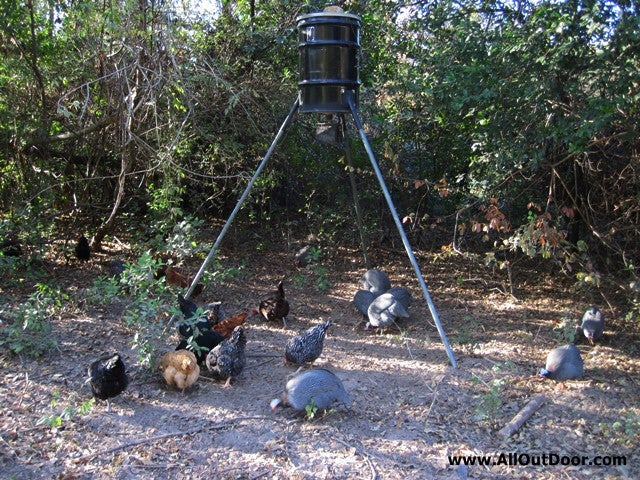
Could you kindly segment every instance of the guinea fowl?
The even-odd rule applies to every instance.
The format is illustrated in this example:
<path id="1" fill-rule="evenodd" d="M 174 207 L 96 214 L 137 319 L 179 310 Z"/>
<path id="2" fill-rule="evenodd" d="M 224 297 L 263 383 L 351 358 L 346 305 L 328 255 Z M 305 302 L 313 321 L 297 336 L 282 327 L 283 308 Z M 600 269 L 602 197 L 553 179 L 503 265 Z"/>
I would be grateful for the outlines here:
<path id="1" fill-rule="evenodd" d="M 395 299 L 407 309 L 408 309 L 411 304 L 413 299 L 409 290 L 403 287 L 393 287 L 388 290 L 384 293 L 389 293 L 393 295 Z"/>
<path id="2" fill-rule="evenodd" d="M 225 388 L 229 386 L 232 378 L 238 376 L 243 370 L 246 364 L 245 345 L 246 347 L 246 338 L 243 327 L 237 325 L 234 329 L 229 339 L 222 342 L 211 350 L 206 358 L 206 365 L 208 370 L 217 378 L 227 380 L 223 387 Z"/>
<path id="3" fill-rule="evenodd" d="M 372 327 L 384 328 L 396 323 L 396 318 L 400 317 L 409 318 L 409 313 L 402 303 L 396 297 L 390 293 L 384 293 L 376 298 L 369 307 L 367 313 L 368 321 L 365 326 L 365 330 L 368 330 Z"/>
<path id="4" fill-rule="evenodd" d="M 288 406 L 297 411 L 304 411 L 308 405 L 314 406 L 321 410 L 326 410 L 334 406 L 342 404 L 349 405 L 351 400 L 342 383 L 338 377 L 330 371 L 323 369 L 312 369 L 298 373 L 288 380 L 284 391 L 279 398 L 273 399 L 270 405 L 273 411 L 279 406 Z"/>
<path id="5" fill-rule="evenodd" d="M 75 247 L 75 254 L 78 259 L 85 262 L 89 260 L 91 252 L 90 246 L 87 238 L 83 235 L 81 235 Z"/>
<path id="6" fill-rule="evenodd" d="M 369 307 L 375 298 L 375 295 L 371 292 L 367 290 L 358 290 L 355 294 L 352 302 L 357 310 L 365 317 L 367 317 Z"/>
<path id="7" fill-rule="evenodd" d="M 273 321 L 282 320 L 284 326 L 287 327 L 286 318 L 290 309 L 289 303 L 286 299 L 282 280 L 278 284 L 277 290 L 270 296 L 260 302 L 258 311 L 266 321 Z"/>
<path id="8" fill-rule="evenodd" d="M 323 344 L 327 329 L 334 324 L 329 320 L 325 321 L 306 330 L 300 334 L 290 339 L 287 344 L 285 350 L 285 363 L 292 363 L 298 365 L 308 363 L 312 363 L 321 355 L 323 348 Z"/>
<path id="9" fill-rule="evenodd" d="M 109 399 L 118 395 L 124 391 L 128 385 L 128 378 L 125 366 L 120 355 L 116 353 L 105 355 L 92 362 L 88 368 L 88 374 L 93 396 L 98 399 L 107 401 L 107 410 L 110 411 L 110 406 Z"/>
<path id="10" fill-rule="evenodd" d="M 391 288 L 391 283 L 388 276 L 382 271 L 375 269 L 370 269 L 364 273 L 360 280 L 361 289 L 367 290 L 377 296 L 385 292 Z"/>
<path id="11" fill-rule="evenodd" d="M 593 345 L 595 341 L 600 339 L 603 335 L 605 324 L 605 320 L 604 315 L 601 310 L 594 306 L 592 306 L 587 310 L 583 316 L 581 326 L 580 324 L 580 329 L 589 342 Z"/>
<path id="12" fill-rule="evenodd" d="M 584 364 L 579 349 L 573 344 L 569 344 L 556 348 L 550 351 L 547 356 L 545 368 L 541 369 L 539 373 L 540 376 L 560 381 L 581 378 L 584 372 Z"/>

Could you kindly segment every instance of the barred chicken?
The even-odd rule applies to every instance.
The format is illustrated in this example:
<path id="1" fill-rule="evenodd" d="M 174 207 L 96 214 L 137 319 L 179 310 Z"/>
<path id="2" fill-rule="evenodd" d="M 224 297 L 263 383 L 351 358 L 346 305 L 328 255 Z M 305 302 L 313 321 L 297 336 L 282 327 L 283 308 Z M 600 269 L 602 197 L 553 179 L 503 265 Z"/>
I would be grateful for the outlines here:
<path id="1" fill-rule="evenodd" d="M 89 380 L 94 398 L 107 401 L 107 410 L 110 411 L 110 404 L 109 399 L 115 397 L 121 393 L 127 388 L 129 380 L 124 363 L 121 357 L 118 353 L 114 353 L 103 356 L 91 363 L 88 369 Z"/>
<path id="2" fill-rule="evenodd" d="M 270 404 L 272 410 L 274 410 L 279 406 L 289 406 L 294 410 L 300 412 L 305 410 L 307 406 L 315 407 L 321 410 L 326 410 L 334 406 L 341 405 L 349 405 L 351 400 L 341 381 L 336 375 L 329 371 L 324 369 L 312 369 L 300 372 L 287 381 L 285 390 L 280 397 L 273 400 Z"/>
<path id="3" fill-rule="evenodd" d="M 238 376 L 243 370 L 246 364 L 245 345 L 246 347 L 246 338 L 243 327 L 237 325 L 234 329 L 229 339 L 222 342 L 211 350 L 206 358 L 206 365 L 208 370 L 217 378 L 227 380 L 223 387 L 224 388 L 229 386 L 232 378 Z"/>
<path id="4" fill-rule="evenodd" d="M 306 330 L 300 334 L 290 339 L 287 344 L 285 350 L 285 363 L 290 363 L 298 365 L 308 363 L 312 363 L 321 355 L 323 348 L 323 344 L 327 330 L 333 323 L 329 320 Z"/>
<path id="5" fill-rule="evenodd" d="M 260 302 L 258 312 L 268 321 L 275 321 L 282 320 L 284 327 L 287 327 L 286 319 L 290 309 L 289 303 L 286 299 L 283 285 L 283 281 L 280 281 L 276 291 L 270 296 Z"/>
<path id="6" fill-rule="evenodd" d="M 178 350 L 165 353 L 162 358 L 158 369 L 161 371 L 166 382 L 170 386 L 174 386 L 183 392 L 197 381 L 199 377 L 200 371 L 196 357 L 193 352 L 186 350 Z"/>

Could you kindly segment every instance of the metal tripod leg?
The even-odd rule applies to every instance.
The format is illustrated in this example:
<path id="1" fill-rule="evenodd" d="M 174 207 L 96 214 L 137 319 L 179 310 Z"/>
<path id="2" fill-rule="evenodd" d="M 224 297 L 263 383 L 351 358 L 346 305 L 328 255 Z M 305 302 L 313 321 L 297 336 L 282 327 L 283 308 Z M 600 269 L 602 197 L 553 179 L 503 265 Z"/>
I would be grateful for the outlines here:
<path id="1" fill-rule="evenodd" d="M 188 298 L 204 273 L 209 262 L 212 260 L 219 245 L 250 192 L 253 186 L 274 150 L 277 144 L 292 121 L 299 106 L 299 100 L 297 97 L 287 116 L 276 135 L 272 143 L 248 184 L 213 245 L 209 253 L 198 271 L 185 295 Z"/>
<path id="2" fill-rule="evenodd" d="M 363 126 L 359 118 L 353 94 L 348 94 L 348 101 L 354 121 L 366 150 L 379 182 L 392 215 L 410 261 L 414 269 L 426 300 L 433 319 L 435 323 L 451 364 L 453 368 L 457 368 L 457 364 L 451 348 L 430 295 L 416 259 L 414 255 L 403 227 L 398 215 L 371 147 L 365 134 Z"/>

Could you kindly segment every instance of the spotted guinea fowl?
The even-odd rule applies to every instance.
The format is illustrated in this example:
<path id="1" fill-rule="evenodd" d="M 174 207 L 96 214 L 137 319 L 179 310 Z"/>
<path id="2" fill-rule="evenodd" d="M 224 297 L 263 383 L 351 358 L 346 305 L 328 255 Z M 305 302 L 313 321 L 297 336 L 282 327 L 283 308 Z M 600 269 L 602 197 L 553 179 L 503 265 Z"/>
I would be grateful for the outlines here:
<path id="1" fill-rule="evenodd" d="M 581 331 L 587 339 L 592 345 L 603 336 L 605 324 L 605 319 L 604 315 L 599 308 L 592 306 L 587 310 L 583 316 L 580 328 Z"/>
<path id="2" fill-rule="evenodd" d="M 284 326 L 287 327 L 286 318 L 290 309 L 289 303 L 286 299 L 284 290 L 283 281 L 279 281 L 276 292 L 274 292 L 267 298 L 261 301 L 259 305 L 258 311 L 266 321 L 273 321 L 282 320 Z"/>
<path id="3" fill-rule="evenodd" d="M 352 302 L 356 309 L 365 317 L 367 317 L 368 308 L 371 304 L 375 298 L 375 295 L 371 292 L 367 290 L 358 290 L 354 295 Z"/>
<path id="4" fill-rule="evenodd" d="M 312 363 L 321 355 L 323 348 L 323 344 L 326 334 L 328 328 L 333 325 L 332 320 L 328 320 L 306 330 L 300 334 L 290 339 L 287 344 L 285 350 L 285 363 L 292 363 L 298 365 L 308 363 Z"/>
<path id="5" fill-rule="evenodd" d="M 409 313 L 402 303 L 390 293 L 385 293 L 375 298 L 369 307 L 367 313 L 368 321 L 365 326 L 365 330 L 369 330 L 371 327 L 384 328 L 396 324 L 396 318 L 400 317 L 405 318 L 409 318 Z"/>
<path id="6" fill-rule="evenodd" d="M 383 272 L 377 269 L 370 269 L 364 273 L 360 280 L 360 285 L 362 289 L 370 292 L 377 296 L 385 292 L 391 288 L 391 283 L 388 276 Z"/>
<path id="7" fill-rule="evenodd" d="M 285 390 L 279 398 L 273 399 L 270 405 L 273 411 L 279 406 L 287 406 L 296 411 L 304 411 L 308 405 L 313 405 L 322 411 L 341 404 L 349 405 L 351 400 L 341 381 L 336 375 L 329 371 L 324 369 L 313 369 L 311 370 L 306 370 L 296 374 L 286 382 Z"/>
<path id="8" fill-rule="evenodd" d="M 215 378 L 227 380 L 223 387 L 228 387 L 232 378 L 238 376 L 243 370 L 246 364 L 245 345 L 246 347 L 246 338 L 243 327 L 237 325 L 234 329 L 229 339 L 222 342 L 211 350 L 206 358 L 206 365 L 208 370 L 212 373 Z"/>
<path id="9" fill-rule="evenodd" d="M 88 374 L 93 396 L 98 399 L 107 401 L 107 410 L 110 411 L 110 406 L 109 399 L 118 395 L 124 391 L 128 385 L 128 378 L 123 360 L 118 353 L 114 353 L 105 355 L 92 362 L 88 368 Z"/>
<path id="10" fill-rule="evenodd" d="M 408 309 L 411 304 L 413 299 L 409 290 L 403 287 L 393 287 L 388 290 L 384 293 L 388 293 L 394 296 L 394 298 L 408 310 Z"/>
<path id="11" fill-rule="evenodd" d="M 581 378 L 584 372 L 584 364 L 579 349 L 573 344 L 568 344 L 561 347 L 555 348 L 548 353 L 546 360 L 545 368 L 540 370 L 539 375 L 548 378 L 560 381 Z"/>

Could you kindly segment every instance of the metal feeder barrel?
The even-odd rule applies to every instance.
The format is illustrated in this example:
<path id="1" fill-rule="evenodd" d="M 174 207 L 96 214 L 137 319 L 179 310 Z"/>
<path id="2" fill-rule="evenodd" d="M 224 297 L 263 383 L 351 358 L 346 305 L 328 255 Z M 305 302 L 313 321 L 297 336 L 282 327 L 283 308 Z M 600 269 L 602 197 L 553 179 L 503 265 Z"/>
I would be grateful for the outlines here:
<path id="1" fill-rule="evenodd" d="M 351 91 L 357 103 L 359 96 L 360 25 L 362 20 L 356 15 L 338 12 L 320 12 L 300 16 L 296 19 L 299 33 L 299 66 L 300 70 L 299 93 L 300 112 L 318 113 L 349 113 L 350 107 L 344 92 Z"/>

